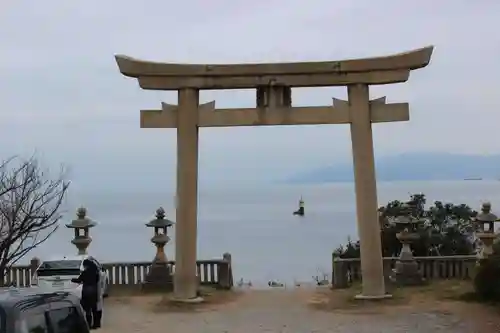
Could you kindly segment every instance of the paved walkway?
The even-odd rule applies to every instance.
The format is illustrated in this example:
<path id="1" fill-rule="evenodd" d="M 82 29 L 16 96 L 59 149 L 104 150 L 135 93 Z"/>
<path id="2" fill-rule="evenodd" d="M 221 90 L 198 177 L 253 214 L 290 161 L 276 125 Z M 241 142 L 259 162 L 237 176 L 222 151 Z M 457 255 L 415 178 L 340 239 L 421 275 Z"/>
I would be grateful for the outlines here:
<path id="1" fill-rule="evenodd" d="M 417 308 L 401 306 L 390 307 L 379 312 L 377 307 L 370 306 L 371 310 L 319 310 L 309 305 L 316 295 L 314 291 L 297 289 L 292 291 L 277 290 L 265 291 L 250 291 L 244 293 L 231 302 L 217 305 L 210 305 L 196 312 L 157 312 L 159 297 L 110 298 L 106 301 L 104 325 L 100 333 L 130 333 L 134 332 L 151 333 L 163 332 L 180 333 L 198 332 L 209 333 L 223 332 L 232 333 L 284 332 L 303 333 L 309 332 L 382 333 L 452 332 L 456 333 L 499 332 L 500 328 L 493 323 L 478 326 L 478 317 L 473 311 L 488 312 L 482 308 L 478 310 L 479 305 L 459 304 L 443 305 L 438 308 L 431 309 L 424 305 Z"/>

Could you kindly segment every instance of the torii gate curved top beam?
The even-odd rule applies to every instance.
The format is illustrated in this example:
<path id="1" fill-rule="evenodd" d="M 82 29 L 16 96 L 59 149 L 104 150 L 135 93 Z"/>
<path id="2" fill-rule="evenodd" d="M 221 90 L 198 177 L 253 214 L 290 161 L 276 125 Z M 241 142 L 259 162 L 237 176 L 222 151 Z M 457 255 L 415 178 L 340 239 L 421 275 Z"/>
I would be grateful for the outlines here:
<path id="1" fill-rule="evenodd" d="M 211 89 L 231 89 L 254 88 L 264 85 L 275 84 L 294 87 L 334 86 L 352 84 L 384 84 L 404 82 L 408 79 L 411 70 L 422 68 L 429 64 L 433 50 L 433 45 L 407 52 L 387 56 L 337 61 L 321 62 L 274 63 L 254 64 L 184 64 L 164 63 L 141 60 L 122 55 L 115 56 L 120 72 L 125 76 L 137 78 L 142 89 L 159 90 L 176 90 L 184 88 Z"/>

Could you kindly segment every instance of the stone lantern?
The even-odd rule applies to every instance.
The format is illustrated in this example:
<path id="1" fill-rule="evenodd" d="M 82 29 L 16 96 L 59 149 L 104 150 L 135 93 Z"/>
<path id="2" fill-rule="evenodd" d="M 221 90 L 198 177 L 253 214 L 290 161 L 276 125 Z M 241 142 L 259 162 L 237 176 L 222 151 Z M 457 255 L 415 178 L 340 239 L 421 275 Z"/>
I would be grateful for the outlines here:
<path id="1" fill-rule="evenodd" d="M 478 254 L 478 258 L 481 259 L 486 258 L 493 253 L 493 247 L 492 247 L 496 237 L 494 230 L 494 223 L 499 221 L 497 216 L 491 212 L 491 204 L 488 202 L 483 204 L 481 208 L 481 212 L 476 216 L 475 221 L 478 224 L 479 230 L 475 235 L 481 240 L 482 244 L 481 250 Z"/>
<path id="2" fill-rule="evenodd" d="M 426 282 L 418 268 L 418 264 L 415 260 L 410 245 L 421 238 L 417 231 L 419 225 L 423 223 L 424 221 L 411 216 L 411 207 L 407 206 L 403 206 L 403 214 L 397 217 L 395 222 L 397 227 L 401 231 L 396 234 L 397 239 L 402 243 L 402 249 L 398 258 L 390 280 L 399 285 L 420 285 Z"/>
<path id="3" fill-rule="evenodd" d="M 146 226 L 154 229 L 154 234 L 150 241 L 156 246 L 157 251 L 152 263 L 151 268 L 146 278 L 143 289 L 150 290 L 156 290 L 171 291 L 173 288 L 173 282 L 171 268 L 166 257 L 164 249 L 165 245 L 169 242 L 170 239 L 167 234 L 167 228 L 173 226 L 174 222 L 165 218 L 165 210 L 160 207 L 156 212 L 156 218 L 147 223 Z"/>
<path id="4" fill-rule="evenodd" d="M 78 251 L 78 255 L 87 255 L 87 249 L 92 240 L 89 234 L 89 229 L 97 225 L 97 223 L 86 217 L 87 210 L 83 207 L 77 208 L 77 219 L 73 220 L 70 224 L 66 224 L 66 227 L 69 228 L 74 229 L 75 235 L 74 239 L 70 242 L 77 247 Z"/>

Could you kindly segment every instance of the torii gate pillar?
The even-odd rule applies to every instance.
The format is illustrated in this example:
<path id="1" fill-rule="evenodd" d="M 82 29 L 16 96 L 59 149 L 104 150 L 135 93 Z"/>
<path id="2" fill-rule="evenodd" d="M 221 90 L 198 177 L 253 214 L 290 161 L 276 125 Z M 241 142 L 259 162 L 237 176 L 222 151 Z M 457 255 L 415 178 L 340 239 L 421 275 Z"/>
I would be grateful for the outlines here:
<path id="1" fill-rule="evenodd" d="M 378 220 L 377 188 L 376 181 L 372 128 L 370 116 L 370 110 L 369 89 L 367 85 L 350 85 L 348 89 L 348 97 L 350 112 L 350 121 L 355 187 L 358 232 L 359 238 L 364 241 L 360 249 L 363 265 L 363 293 L 356 298 L 379 298 L 386 294 L 384 278 L 380 232 L 379 224 L 374 222 Z"/>
<path id="2" fill-rule="evenodd" d="M 198 124 L 199 90 L 191 88 L 178 90 L 178 100 L 179 110 L 177 120 L 177 195 L 176 220 L 175 241 L 176 251 L 174 281 L 174 298 L 181 300 L 197 300 L 198 281 L 197 276 L 197 223 L 198 171 L 198 141 L 199 133 Z"/>
<path id="3" fill-rule="evenodd" d="M 141 88 L 152 90 L 178 90 L 178 106 L 163 104 L 162 110 L 141 110 L 141 128 L 177 128 L 177 192 L 176 263 L 174 277 L 174 299 L 193 303 L 200 300 L 197 296 L 197 278 L 196 273 L 198 146 L 198 127 L 205 127 L 333 124 L 350 124 L 354 166 L 358 230 L 361 246 L 362 294 L 356 297 L 362 299 L 377 299 L 389 297 L 385 291 L 378 211 L 373 142 L 371 123 L 402 121 L 409 121 L 409 107 L 407 103 L 385 103 L 385 98 L 369 101 L 369 85 L 375 85 L 406 82 L 409 78 L 411 70 L 422 68 L 429 64 L 433 50 L 432 46 L 403 53 L 382 57 L 326 62 L 264 64 L 194 65 L 148 62 L 119 55 L 115 56 L 121 73 L 127 76 L 137 78 Z M 256 108 L 224 109 L 215 109 L 215 101 L 199 106 L 199 93 L 200 89 L 257 89 Z M 348 101 L 334 100 L 334 106 L 292 107 L 292 87 L 317 87 L 321 86 L 348 86 Z"/>

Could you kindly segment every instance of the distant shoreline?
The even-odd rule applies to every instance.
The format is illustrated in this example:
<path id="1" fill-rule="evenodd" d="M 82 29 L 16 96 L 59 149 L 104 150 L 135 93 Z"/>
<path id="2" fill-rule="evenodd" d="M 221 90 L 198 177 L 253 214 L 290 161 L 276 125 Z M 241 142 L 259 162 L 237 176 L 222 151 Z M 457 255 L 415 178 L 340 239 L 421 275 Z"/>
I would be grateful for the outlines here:
<path id="1" fill-rule="evenodd" d="M 431 181 L 448 180 L 453 181 L 476 180 L 500 180 L 500 154 L 492 155 L 474 155 L 432 152 L 409 152 L 406 153 L 380 157 L 375 160 L 377 181 Z M 309 182 L 313 183 L 353 181 L 354 174 L 352 162 L 345 162 L 324 166 L 320 166 L 296 172 L 282 180 L 293 182 Z"/>
<path id="2" fill-rule="evenodd" d="M 377 183 L 399 183 L 422 182 L 444 182 L 448 183 L 453 182 L 463 182 L 467 181 L 484 182 L 499 182 L 499 179 L 491 178 L 465 178 L 461 179 L 398 179 L 392 180 L 382 179 L 384 180 L 377 179 Z M 301 185 L 299 184 L 308 185 L 335 184 L 336 183 L 354 183 L 354 180 L 336 180 L 328 181 L 330 180 L 322 181 L 309 181 L 284 181 L 276 183 L 279 185 Z"/>

